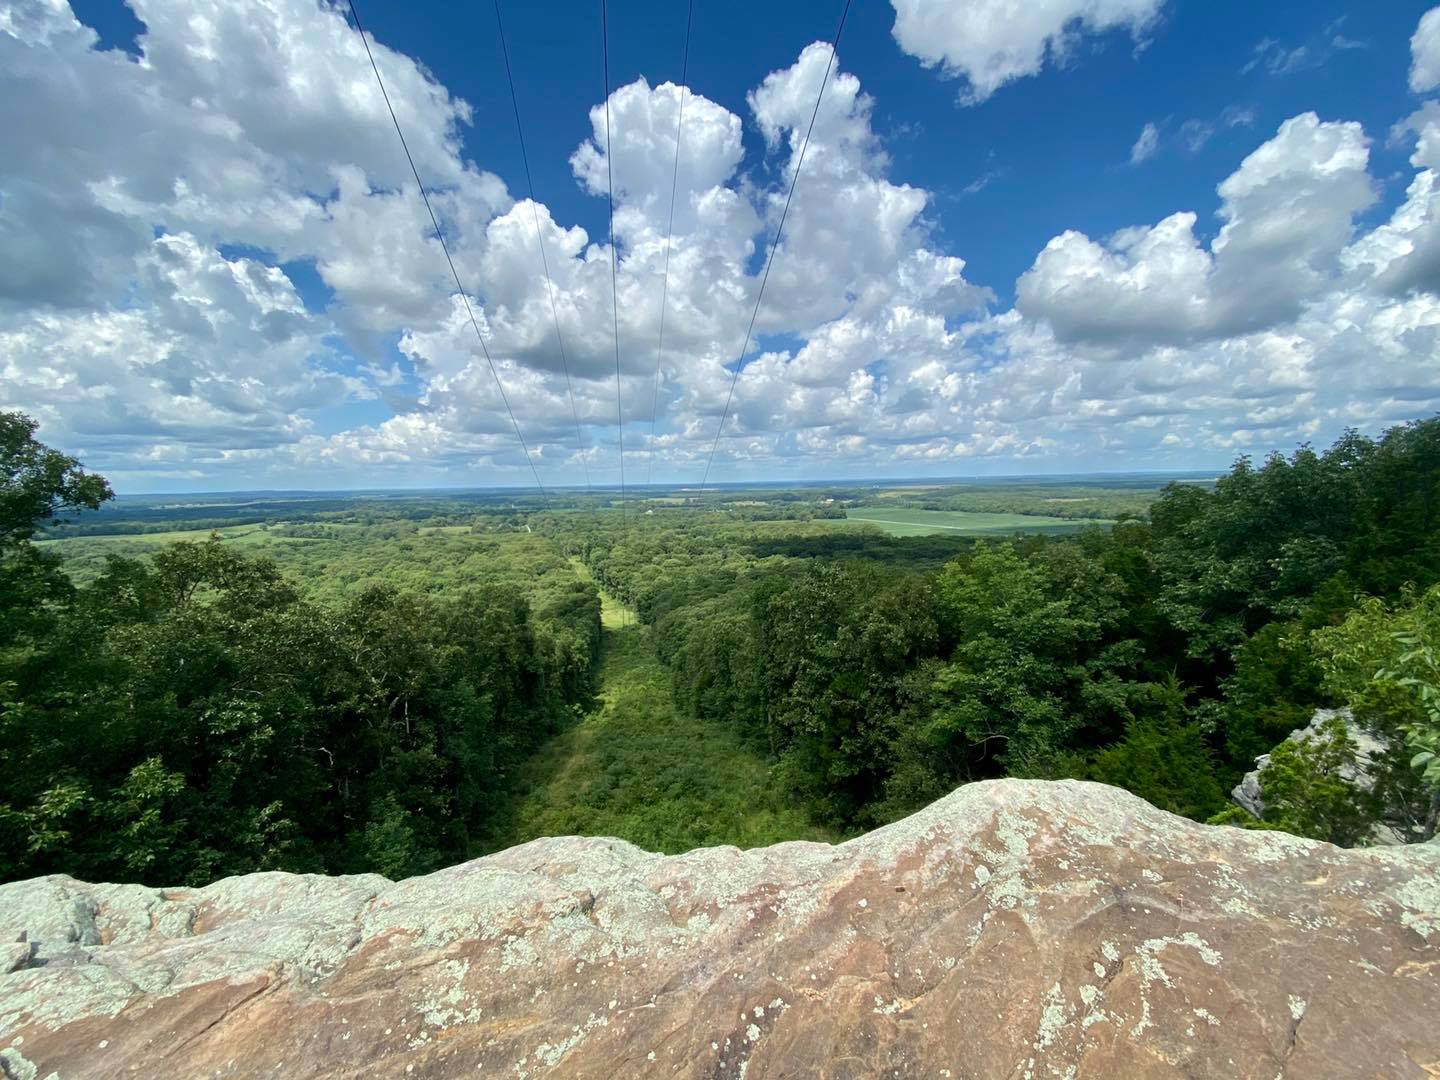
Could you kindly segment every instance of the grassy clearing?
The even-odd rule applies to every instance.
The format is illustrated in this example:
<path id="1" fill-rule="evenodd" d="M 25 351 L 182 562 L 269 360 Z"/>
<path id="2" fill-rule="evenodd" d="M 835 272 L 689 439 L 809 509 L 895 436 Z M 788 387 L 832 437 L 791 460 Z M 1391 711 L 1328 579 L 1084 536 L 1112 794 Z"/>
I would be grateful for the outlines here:
<path id="1" fill-rule="evenodd" d="M 632 624 L 623 630 L 607 621 L 602 650 L 600 703 L 584 720 L 552 740 L 520 769 L 509 804 L 499 813 L 486 847 L 499 849 L 540 837 L 577 834 L 616 836 L 653 851 L 676 853 L 697 847 L 730 844 L 748 847 L 795 839 L 833 840 L 775 791 L 766 762 L 740 744 L 727 728 L 679 716 L 673 706 L 667 673 L 654 656 L 644 630 Z"/>
<path id="2" fill-rule="evenodd" d="M 44 547 L 56 547 L 63 553 L 87 545 L 137 546 L 156 547 L 181 541 L 204 541 L 213 533 L 218 533 L 223 540 L 231 541 L 249 537 L 248 543 L 265 542 L 268 537 L 262 533 L 262 525 L 256 523 L 216 529 L 176 530 L 138 534 L 113 534 L 36 540 L 37 545 Z"/>
<path id="3" fill-rule="evenodd" d="M 928 491 L 943 490 L 944 485 L 913 485 L 902 488 L 881 490 L 873 493 L 875 498 L 892 499 L 911 496 Z"/>
<path id="4" fill-rule="evenodd" d="M 181 541 L 204 543 L 216 534 L 226 544 L 245 548 L 254 553 L 282 558 L 285 550 L 308 545 L 323 544 L 327 541 L 312 538 L 280 536 L 257 523 L 230 527 L 170 531 L 140 534 L 117 534 L 71 537 L 34 541 L 38 546 L 56 551 L 65 558 L 64 571 L 78 584 L 89 583 L 104 571 L 108 555 L 136 559 L 147 559 L 162 547 Z"/>
<path id="5" fill-rule="evenodd" d="M 606 631 L 619 630 L 636 625 L 638 621 L 633 610 L 622 603 L 602 588 L 599 592 L 601 603 L 601 618 L 602 626 Z M 579 557 L 571 557 L 569 561 L 577 576 L 586 582 L 593 582 L 594 578 L 589 569 Z"/>
<path id="6" fill-rule="evenodd" d="M 913 536 L 940 533 L 951 533 L 974 536 L 1007 536 L 1017 532 L 1034 533 L 1056 533 L 1073 532 L 1090 526 L 1113 524 L 1107 520 L 1079 520 L 1023 514 L 920 510 L 895 507 L 862 507 L 847 509 L 846 521 L 873 524 L 894 536 Z"/>

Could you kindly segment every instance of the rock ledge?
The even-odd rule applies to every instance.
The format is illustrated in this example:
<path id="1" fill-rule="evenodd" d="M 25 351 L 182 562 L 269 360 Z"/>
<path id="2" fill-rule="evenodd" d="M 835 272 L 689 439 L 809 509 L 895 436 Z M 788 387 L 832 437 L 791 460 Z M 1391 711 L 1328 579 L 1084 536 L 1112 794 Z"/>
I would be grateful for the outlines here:
<path id="1" fill-rule="evenodd" d="M 55 876 L 0 887 L 0 1077 L 254 1076 L 951 1077 L 1427 1077 L 1440 1068 L 1440 845 L 1348 851 L 1279 834 L 1195 825 L 1101 784 L 1004 780 L 968 785 L 908 819 L 839 846 L 795 842 L 749 851 L 718 847 L 665 858 L 613 839 L 547 838 L 414 880 L 255 874 L 192 890 L 86 884 Z"/>

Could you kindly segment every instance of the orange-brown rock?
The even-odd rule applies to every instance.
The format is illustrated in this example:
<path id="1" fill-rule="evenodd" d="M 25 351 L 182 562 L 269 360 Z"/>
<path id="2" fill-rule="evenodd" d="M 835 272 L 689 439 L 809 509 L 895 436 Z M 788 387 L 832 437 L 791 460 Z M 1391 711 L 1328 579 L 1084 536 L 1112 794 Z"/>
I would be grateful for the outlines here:
<path id="1" fill-rule="evenodd" d="M 967 786 L 911 818 L 838 847 L 798 842 L 749 851 L 721 847 L 665 858 L 610 839 L 548 838 L 407 882 L 262 873 L 188 890 L 85 884 L 60 876 L 0 886 L 0 958 L 0 1067 L 6 1077 L 535 1077 L 1257 1077 L 1436 1077 L 1440 1067 L 1440 846 L 1348 851 L 1279 834 L 1201 826 L 1164 813 L 1119 790 L 1092 784 L 998 781 Z"/>

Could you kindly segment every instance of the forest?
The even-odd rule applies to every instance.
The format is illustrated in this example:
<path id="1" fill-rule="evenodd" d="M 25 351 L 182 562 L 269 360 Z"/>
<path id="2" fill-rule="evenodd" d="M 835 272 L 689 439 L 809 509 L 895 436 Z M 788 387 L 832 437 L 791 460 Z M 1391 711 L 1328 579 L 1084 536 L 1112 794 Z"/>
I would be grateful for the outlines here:
<path id="1" fill-rule="evenodd" d="M 616 835 L 653 849 L 846 837 L 903 816 L 966 782 L 995 777 L 1080 778 L 1118 785 L 1175 814 L 1237 827 L 1274 828 L 1347 846 L 1435 835 L 1440 796 L 1440 418 L 1235 463 L 1225 475 L 936 484 L 549 492 L 396 493 L 119 498 L 78 460 L 37 440 L 33 420 L 0 413 L 0 880 L 62 871 L 92 880 L 193 883 L 261 869 L 409 876 L 548 833 Z M 928 535 L 889 534 L 872 520 L 882 507 L 949 515 Z M 1267 753 L 1259 818 L 1229 801 L 1229 791 Z M 1304 740 L 1286 740 L 1321 708 L 1349 708 Z M 1010 515 L 1005 535 L 963 525 L 970 515 Z M 1361 738 L 1382 749 L 1361 761 Z"/>

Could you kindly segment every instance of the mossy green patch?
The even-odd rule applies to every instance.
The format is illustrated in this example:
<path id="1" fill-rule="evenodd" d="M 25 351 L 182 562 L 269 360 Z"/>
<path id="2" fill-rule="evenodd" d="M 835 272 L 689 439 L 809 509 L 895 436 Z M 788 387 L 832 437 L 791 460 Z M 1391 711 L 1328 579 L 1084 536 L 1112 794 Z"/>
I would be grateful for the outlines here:
<path id="1" fill-rule="evenodd" d="M 832 835 L 811 823 L 802 809 L 788 800 L 772 780 L 767 762 L 742 745 L 730 727 L 678 715 L 672 701 L 668 675 L 653 653 L 644 630 L 631 619 L 623 630 L 615 623 L 621 606 L 603 593 L 606 614 L 598 706 L 578 724 L 553 739 L 519 770 L 512 795 L 486 839 L 492 851 L 540 837 L 572 834 L 617 836 L 648 850 L 671 853 L 722 843 L 748 847 L 795 839 L 832 840 Z"/>

